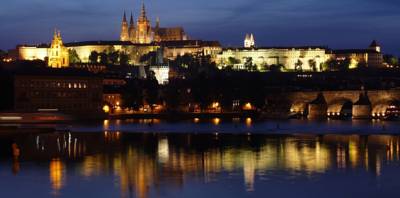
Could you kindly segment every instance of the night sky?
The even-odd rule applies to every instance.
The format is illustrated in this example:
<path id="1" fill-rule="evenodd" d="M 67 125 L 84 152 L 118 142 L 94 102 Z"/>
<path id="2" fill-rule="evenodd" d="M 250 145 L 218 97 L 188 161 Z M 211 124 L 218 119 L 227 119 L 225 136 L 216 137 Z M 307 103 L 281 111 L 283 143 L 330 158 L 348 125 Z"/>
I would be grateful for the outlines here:
<path id="1" fill-rule="evenodd" d="M 377 39 L 382 46 L 385 53 L 400 55 L 400 0 L 394 0 L 146 0 L 148 15 L 153 23 L 158 15 L 161 19 L 161 26 L 183 26 L 188 34 L 193 38 L 208 40 L 220 40 L 224 46 L 241 46 L 245 33 L 250 32 L 255 34 L 257 46 L 324 45 L 334 48 L 363 48 L 368 46 L 372 39 Z M 65 42 L 95 40 L 118 40 L 122 15 L 125 9 L 128 13 L 133 9 L 136 19 L 140 6 L 140 1 L 126 0 L 1 0 L 0 13 L 0 49 L 12 49 L 17 44 L 31 44 L 49 42 L 55 27 L 60 28 Z"/>

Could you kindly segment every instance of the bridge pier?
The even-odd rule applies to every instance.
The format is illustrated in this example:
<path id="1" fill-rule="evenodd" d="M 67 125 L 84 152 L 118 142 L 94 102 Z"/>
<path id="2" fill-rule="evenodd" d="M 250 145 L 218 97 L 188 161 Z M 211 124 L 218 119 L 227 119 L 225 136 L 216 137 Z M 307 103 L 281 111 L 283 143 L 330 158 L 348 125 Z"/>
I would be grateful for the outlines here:
<path id="1" fill-rule="evenodd" d="M 316 99 L 309 104 L 308 109 L 308 118 L 311 119 L 322 119 L 327 117 L 327 113 L 328 107 L 327 103 L 322 93 L 319 93 Z"/>
<path id="2" fill-rule="evenodd" d="M 372 106 L 368 96 L 367 93 L 361 93 L 359 97 L 359 100 L 355 103 L 353 105 L 352 113 L 353 119 L 370 119 L 371 117 L 372 110 Z"/>

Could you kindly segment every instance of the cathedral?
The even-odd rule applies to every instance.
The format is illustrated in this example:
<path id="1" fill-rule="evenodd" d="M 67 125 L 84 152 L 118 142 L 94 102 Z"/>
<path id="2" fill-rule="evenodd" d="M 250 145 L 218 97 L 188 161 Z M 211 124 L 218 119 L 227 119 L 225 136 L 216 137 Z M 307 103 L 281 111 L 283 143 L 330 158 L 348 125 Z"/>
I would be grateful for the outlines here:
<path id="1" fill-rule="evenodd" d="M 172 41 L 178 41 L 187 40 L 187 36 L 184 31 L 182 27 L 164 28 L 160 27 L 160 22 L 159 18 L 157 18 L 155 27 L 151 27 L 151 22 L 147 17 L 144 2 L 142 5 L 141 11 L 136 23 L 136 25 L 132 14 L 131 13 L 129 25 L 127 21 L 126 13 L 124 13 L 123 18 L 120 37 L 120 41 L 129 41 L 133 43 L 140 44 L 148 44 L 153 42 Z"/>

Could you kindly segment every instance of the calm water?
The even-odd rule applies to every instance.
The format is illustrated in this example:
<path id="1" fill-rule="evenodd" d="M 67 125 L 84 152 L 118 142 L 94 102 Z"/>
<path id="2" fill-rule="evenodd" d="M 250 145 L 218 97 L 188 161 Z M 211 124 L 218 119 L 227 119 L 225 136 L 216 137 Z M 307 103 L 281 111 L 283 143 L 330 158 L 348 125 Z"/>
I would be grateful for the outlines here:
<path id="1" fill-rule="evenodd" d="M 400 190 L 400 134 L 398 135 L 398 123 L 383 123 L 329 122 L 313 123 L 305 121 L 292 121 L 253 123 L 247 119 L 236 123 L 220 121 L 168 123 L 156 120 L 132 120 L 130 121 L 108 121 L 98 124 L 79 124 L 57 127 L 70 129 L 74 132 L 62 132 L 49 134 L 0 136 L 0 197 L 7 197 L 200 197 L 366 197 L 398 197 Z M 12 149 L 13 144 L 19 148 L 19 153 Z"/>

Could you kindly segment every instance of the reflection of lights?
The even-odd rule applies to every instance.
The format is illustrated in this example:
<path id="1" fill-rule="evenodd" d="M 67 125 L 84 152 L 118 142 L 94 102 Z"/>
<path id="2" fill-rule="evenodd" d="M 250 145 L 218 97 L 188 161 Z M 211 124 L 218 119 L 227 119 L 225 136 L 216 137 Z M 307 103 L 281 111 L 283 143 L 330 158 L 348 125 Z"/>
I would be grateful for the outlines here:
<path id="1" fill-rule="evenodd" d="M 62 162 L 58 159 L 53 159 L 50 163 L 49 171 L 50 173 L 50 180 L 52 187 L 56 194 L 60 189 L 61 189 L 64 184 L 64 166 Z"/>
<path id="2" fill-rule="evenodd" d="M 252 152 L 249 151 L 244 154 L 243 168 L 245 183 L 246 187 L 246 191 L 254 191 L 254 182 L 256 165 L 256 161 L 255 156 L 253 152 Z"/>
<path id="3" fill-rule="evenodd" d="M 167 138 L 163 138 L 158 141 L 158 158 L 161 163 L 164 163 L 168 161 L 169 155 L 169 145 L 168 140 Z"/>
<path id="4" fill-rule="evenodd" d="M 245 122 L 247 126 L 250 126 L 252 123 L 252 119 L 250 118 L 246 118 L 246 121 Z"/>
<path id="5" fill-rule="evenodd" d="M 18 116 L 2 116 L 1 118 L 0 116 L 0 120 L 9 120 L 7 121 L 16 120 L 22 120 L 22 117 Z"/>
<path id="6" fill-rule="evenodd" d="M 106 127 L 106 129 L 109 125 L 109 120 L 104 120 L 103 123 L 103 127 Z"/>
<path id="7" fill-rule="evenodd" d="M 214 125 L 219 125 L 221 120 L 219 119 L 221 118 L 214 118 L 212 121 Z"/>
<path id="8" fill-rule="evenodd" d="M 356 166 L 359 160 L 358 157 L 359 156 L 358 149 L 357 141 L 353 139 L 350 139 L 349 146 L 349 158 L 352 165 L 354 167 Z"/>
<path id="9" fill-rule="evenodd" d="M 200 119 L 198 118 L 194 118 L 194 123 L 199 123 Z"/>

